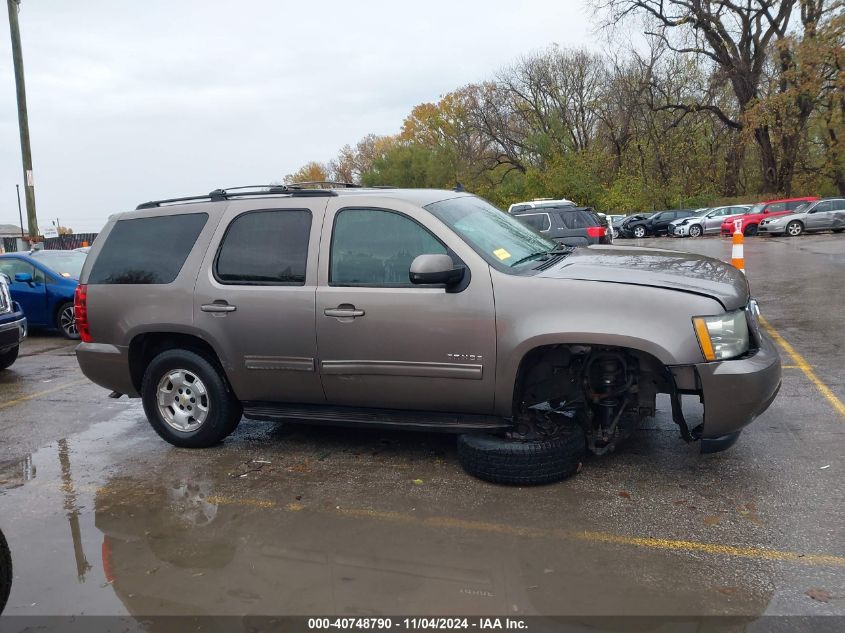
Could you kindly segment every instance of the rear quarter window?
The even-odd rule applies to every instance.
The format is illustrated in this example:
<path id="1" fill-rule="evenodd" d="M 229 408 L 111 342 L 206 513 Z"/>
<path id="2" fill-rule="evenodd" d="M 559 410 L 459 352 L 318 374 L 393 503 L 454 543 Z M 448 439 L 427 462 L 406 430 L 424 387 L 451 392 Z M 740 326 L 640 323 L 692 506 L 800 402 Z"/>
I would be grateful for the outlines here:
<path id="1" fill-rule="evenodd" d="M 206 213 L 196 213 L 144 218 L 118 220 L 106 239 L 88 277 L 87 284 L 168 284 L 176 279 L 208 218 Z"/>

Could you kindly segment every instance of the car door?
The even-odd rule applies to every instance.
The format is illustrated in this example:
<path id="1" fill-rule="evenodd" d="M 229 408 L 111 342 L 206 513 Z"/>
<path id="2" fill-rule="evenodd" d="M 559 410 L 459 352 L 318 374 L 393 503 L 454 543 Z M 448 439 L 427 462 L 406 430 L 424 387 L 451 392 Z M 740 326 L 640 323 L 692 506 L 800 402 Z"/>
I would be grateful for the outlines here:
<path id="1" fill-rule="evenodd" d="M 830 227 L 833 221 L 832 205 L 830 201 L 820 201 L 808 211 L 805 217 L 805 229 L 809 231 L 826 229 Z"/>
<path id="2" fill-rule="evenodd" d="M 9 288 L 12 299 L 18 302 L 27 318 L 30 325 L 51 326 L 55 325 L 47 309 L 47 290 L 45 274 L 38 268 L 23 259 L 14 257 L 0 259 L 0 272 L 6 273 L 11 280 Z M 17 273 L 28 274 L 33 279 L 29 282 L 14 281 Z"/>
<path id="3" fill-rule="evenodd" d="M 403 201 L 393 201 L 389 207 L 361 204 L 350 206 L 348 197 L 330 199 L 324 223 L 317 294 L 317 338 L 321 378 L 327 401 L 332 404 L 412 410 L 431 410 L 488 413 L 493 409 L 496 354 L 495 314 L 489 265 L 444 225 L 425 210 Z M 408 271 L 414 258 L 422 254 L 449 254 L 457 265 L 466 265 L 468 284 L 457 292 L 440 286 L 411 285 Z"/>
<path id="4" fill-rule="evenodd" d="M 721 225 L 728 212 L 729 208 L 725 207 L 715 209 L 707 214 L 707 216 L 703 218 L 701 222 L 704 233 L 712 233 L 720 231 Z"/>
<path id="5" fill-rule="evenodd" d="M 243 401 L 322 403 L 324 396 L 316 366 L 315 301 L 319 237 L 325 198 L 292 198 L 286 199 L 232 201 L 227 208 L 206 253 L 195 287 L 194 298 L 194 319 L 196 327 L 208 337 L 220 356 L 236 394 Z"/>
<path id="6" fill-rule="evenodd" d="M 832 208 L 831 228 L 835 230 L 840 230 L 845 228 L 845 199 L 835 199 L 830 201 Z"/>

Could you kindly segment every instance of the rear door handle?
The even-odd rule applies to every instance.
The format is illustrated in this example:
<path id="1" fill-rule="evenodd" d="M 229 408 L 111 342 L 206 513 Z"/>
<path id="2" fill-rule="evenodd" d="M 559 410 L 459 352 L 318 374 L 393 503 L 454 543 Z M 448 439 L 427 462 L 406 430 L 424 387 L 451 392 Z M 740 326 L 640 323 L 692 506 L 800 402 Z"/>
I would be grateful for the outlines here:
<path id="1" fill-rule="evenodd" d="M 324 315 L 331 317 L 337 317 L 341 318 L 346 317 L 360 317 L 365 315 L 365 310 L 357 309 L 353 306 L 348 304 L 343 304 L 335 308 L 328 308 L 324 310 Z"/>
<path id="2" fill-rule="evenodd" d="M 225 313 L 232 312 L 236 311 L 237 307 L 235 305 L 231 305 L 224 301 L 219 300 L 209 304 L 204 304 L 200 307 L 203 312 L 214 313 Z"/>

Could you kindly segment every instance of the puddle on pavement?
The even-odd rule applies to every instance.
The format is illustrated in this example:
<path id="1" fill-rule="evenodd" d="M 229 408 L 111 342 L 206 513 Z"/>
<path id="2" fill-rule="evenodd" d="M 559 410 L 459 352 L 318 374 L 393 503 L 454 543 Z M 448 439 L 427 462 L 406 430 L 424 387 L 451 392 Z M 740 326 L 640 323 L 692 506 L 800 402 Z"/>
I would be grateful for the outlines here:
<path id="1" fill-rule="evenodd" d="M 30 453 L 22 458 L 15 460 L 0 461 L 0 495 L 4 489 L 10 489 L 19 487 L 35 478 L 37 470 Z"/>
<path id="2" fill-rule="evenodd" d="M 9 542 L 16 570 L 7 615 L 100 614 L 161 615 L 235 614 L 267 615 L 278 614 L 478 614 L 759 614 L 765 610 L 771 591 L 767 581 L 734 583 L 726 590 L 717 573 L 680 553 L 648 551 L 484 527 L 507 524 L 507 511 L 498 524 L 480 523 L 498 515 L 495 507 L 465 507 L 449 494 L 430 503 L 405 499 L 387 477 L 396 470 L 404 481 L 408 476 L 391 457 L 375 466 L 383 476 L 358 468 L 336 474 L 336 481 L 297 466 L 319 458 L 288 454 L 302 441 L 297 432 L 280 437 L 276 426 L 256 426 L 224 446 L 203 451 L 178 450 L 161 443 L 146 426 L 139 407 L 133 407 L 110 421 L 41 449 L 12 469 L 20 480 L 37 469 L 38 477 L 0 494 L 0 524 Z M 467 479 L 461 497 L 474 490 L 501 490 Z M 338 489 L 359 491 L 348 503 L 338 498 Z M 435 510 L 446 517 L 438 527 L 427 522 Z M 345 448 L 354 463 L 354 451 L 369 450 L 359 445 Z M 534 525 L 537 516 L 525 516 L 523 525 Z M 242 478 L 244 463 L 256 469 Z M 362 442 L 383 445 L 376 435 Z M 439 450 L 435 441 L 422 451 Z"/>

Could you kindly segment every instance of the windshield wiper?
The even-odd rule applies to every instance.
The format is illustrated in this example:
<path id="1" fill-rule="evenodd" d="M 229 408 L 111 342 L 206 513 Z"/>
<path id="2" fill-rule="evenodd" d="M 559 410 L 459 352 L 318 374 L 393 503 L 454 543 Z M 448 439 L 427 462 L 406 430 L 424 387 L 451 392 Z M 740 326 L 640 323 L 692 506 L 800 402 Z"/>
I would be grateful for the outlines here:
<path id="1" fill-rule="evenodd" d="M 532 260 L 532 259 L 547 256 L 554 252 L 556 249 L 551 249 L 553 250 L 533 253 L 522 258 L 511 264 L 511 267 L 514 267 L 522 263 Z"/>
<path id="2" fill-rule="evenodd" d="M 548 251 L 534 253 L 524 257 L 512 264 L 511 267 L 513 267 L 536 258 L 545 261 L 554 256 L 565 256 L 570 254 L 575 251 L 575 247 L 569 246 L 562 244 L 558 244 Z"/>

